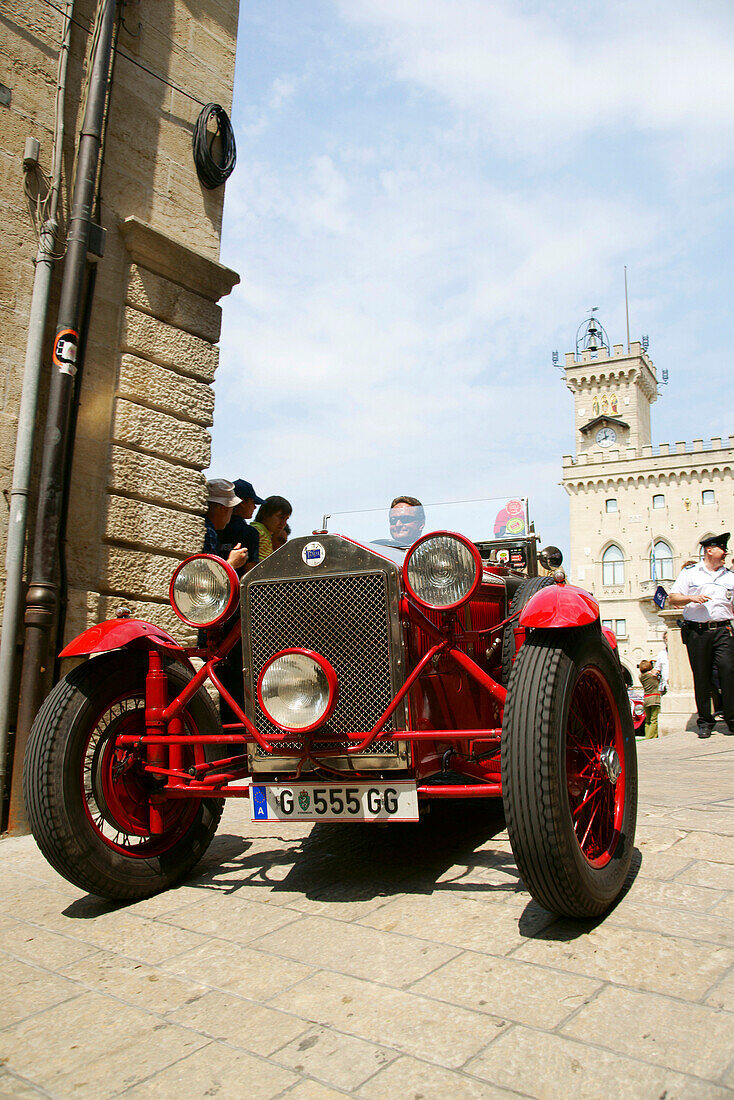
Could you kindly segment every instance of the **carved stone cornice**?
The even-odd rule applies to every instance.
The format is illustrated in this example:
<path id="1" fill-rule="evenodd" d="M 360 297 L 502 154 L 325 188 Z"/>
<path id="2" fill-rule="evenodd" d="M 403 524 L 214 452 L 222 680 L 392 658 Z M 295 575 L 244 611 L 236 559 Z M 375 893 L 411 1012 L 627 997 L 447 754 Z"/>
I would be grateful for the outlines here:
<path id="1" fill-rule="evenodd" d="M 229 294 L 234 286 L 240 282 L 239 274 L 163 233 L 132 215 L 119 224 L 119 228 L 129 254 L 135 263 L 214 302 Z"/>

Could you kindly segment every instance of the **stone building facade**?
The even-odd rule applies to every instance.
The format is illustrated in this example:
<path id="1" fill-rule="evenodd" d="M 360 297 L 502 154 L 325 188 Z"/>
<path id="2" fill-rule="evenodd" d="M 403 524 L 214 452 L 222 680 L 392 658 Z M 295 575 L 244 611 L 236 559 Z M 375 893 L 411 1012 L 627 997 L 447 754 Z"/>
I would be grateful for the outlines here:
<path id="1" fill-rule="evenodd" d="M 566 354 L 565 381 L 574 398 L 574 454 L 563 457 L 563 484 L 570 497 L 570 568 L 573 579 L 594 593 L 600 603 L 602 618 L 618 635 L 621 660 L 631 683 L 638 684 L 637 666 L 640 660 L 658 653 L 666 627 L 671 665 L 671 685 L 663 707 L 663 720 L 673 725 L 689 718 L 694 709 L 690 669 L 676 624 L 679 612 L 659 611 L 652 598 L 659 583 L 668 589 L 686 561 L 699 558 L 699 539 L 734 527 L 734 437 L 652 444 L 650 409 L 659 394 L 655 366 L 639 342 L 632 342 L 627 351 L 623 344 Z"/>
<path id="2" fill-rule="evenodd" d="M 105 253 L 99 261 L 77 415 L 66 539 L 67 600 L 59 642 L 126 604 L 134 614 L 160 624 L 181 636 L 181 624 L 170 611 L 166 588 L 175 563 L 203 544 L 206 481 L 202 472 L 208 466 L 222 299 L 240 277 L 218 263 L 225 187 L 207 191 L 199 182 L 192 155 L 192 133 L 202 105 L 215 101 L 231 111 L 239 0 L 158 0 L 152 5 L 128 0 L 119 7 L 117 49 L 108 104 L 98 220 L 106 231 Z M 0 553 L 4 561 L 8 518 L 6 504 L 11 483 L 37 239 L 24 188 L 23 157 L 27 137 L 40 141 L 40 164 L 50 172 L 63 3 L 51 6 L 43 0 L 4 0 L 0 17 L 0 213 L 5 231 L 0 239 L 0 478 Z M 96 0 L 74 0 L 66 95 L 62 223 L 67 220 L 73 173 L 75 142 L 80 129 L 92 31 L 98 8 Z M 47 378 L 63 260 L 58 261 L 47 325 L 46 357 L 39 404 L 36 467 L 42 442 Z M 32 541 L 35 503 L 30 500 L 28 545 Z"/>

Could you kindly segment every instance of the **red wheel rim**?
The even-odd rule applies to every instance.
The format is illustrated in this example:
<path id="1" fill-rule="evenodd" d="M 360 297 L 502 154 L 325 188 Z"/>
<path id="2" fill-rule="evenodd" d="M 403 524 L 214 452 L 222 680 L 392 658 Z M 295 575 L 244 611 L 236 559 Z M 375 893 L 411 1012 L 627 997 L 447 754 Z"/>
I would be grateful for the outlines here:
<path id="1" fill-rule="evenodd" d="M 161 799 L 157 805 L 163 824 L 162 832 L 152 836 L 149 825 L 151 794 L 155 794 L 156 782 L 143 771 L 141 751 L 134 747 L 117 747 L 117 737 L 121 735 L 143 735 L 145 731 L 145 702 L 143 693 L 121 697 L 106 707 L 93 724 L 85 744 L 81 764 L 81 788 L 84 810 L 92 828 L 106 846 L 129 857 L 145 859 L 160 855 L 174 846 L 190 827 L 197 813 L 198 807 L 195 801 Z M 194 749 L 184 748 L 185 767 L 194 762 Z M 188 714 L 186 718 L 189 732 L 195 732 Z"/>
<path id="2" fill-rule="evenodd" d="M 612 859 L 620 837 L 624 808 L 626 772 L 622 730 L 619 713 L 607 681 L 597 668 L 589 666 L 582 670 L 573 690 L 566 733 L 566 777 L 570 811 L 575 837 L 584 858 L 592 867 L 603 867 Z"/>

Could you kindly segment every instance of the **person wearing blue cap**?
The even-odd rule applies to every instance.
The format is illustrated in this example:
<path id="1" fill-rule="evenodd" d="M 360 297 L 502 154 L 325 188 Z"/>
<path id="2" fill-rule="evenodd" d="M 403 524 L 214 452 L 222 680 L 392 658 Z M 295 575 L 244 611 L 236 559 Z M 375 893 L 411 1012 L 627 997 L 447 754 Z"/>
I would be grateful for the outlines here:
<path id="1" fill-rule="evenodd" d="M 247 564 L 237 571 L 240 576 L 255 566 L 259 561 L 259 538 L 257 530 L 250 525 L 248 521 L 254 513 L 256 504 L 262 503 L 262 499 L 256 493 L 251 483 L 243 479 L 235 479 L 233 483 L 234 492 L 240 500 L 234 508 L 228 524 L 219 534 L 220 545 L 225 549 L 230 545 L 239 544 L 247 550 Z M 226 658 L 220 663 L 219 674 L 223 684 L 240 706 L 244 708 L 244 694 L 242 642 L 239 638 L 235 645 Z M 220 712 L 223 723 L 236 723 L 238 719 L 225 700 L 220 698 Z"/>
<path id="2" fill-rule="evenodd" d="M 734 734 L 734 573 L 724 565 L 730 532 L 699 540 L 704 554 L 700 562 L 684 567 L 673 586 L 669 599 L 670 606 L 683 609 L 682 639 L 686 645 L 693 676 L 698 719 L 697 724 L 699 738 L 709 738 L 716 722 L 712 709 L 712 672 L 717 667 L 720 679 L 723 714 L 728 734 Z"/>
<path id="3" fill-rule="evenodd" d="M 234 508 L 232 515 L 227 525 L 220 534 L 219 539 L 221 544 L 234 546 L 238 543 L 248 550 L 247 571 L 259 562 L 259 539 L 257 531 L 247 522 L 252 518 L 257 504 L 262 504 L 263 500 L 256 493 L 251 483 L 242 479 L 236 479 L 233 483 L 235 495 L 241 500 Z"/>

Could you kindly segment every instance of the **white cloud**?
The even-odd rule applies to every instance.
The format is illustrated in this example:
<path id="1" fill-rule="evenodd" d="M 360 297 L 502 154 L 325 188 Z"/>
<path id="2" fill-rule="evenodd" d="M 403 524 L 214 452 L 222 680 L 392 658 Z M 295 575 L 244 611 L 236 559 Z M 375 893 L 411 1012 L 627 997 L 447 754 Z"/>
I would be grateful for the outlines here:
<path id="1" fill-rule="evenodd" d="M 402 491 L 429 501 L 529 493 L 543 538 L 564 545 L 567 521 L 560 457 L 572 449 L 571 399 L 550 361 L 551 348 L 570 349 L 583 311 L 596 304 L 614 342 L 624 330 L 623 264 L 630 264 L 633 332 L 651 331 L 653 355 L 664 350 L 673 388 L 675 357 L 693 352 L 706 320 L 699 299 L 726 269 L 709 258 L 720 221 L 731 227 L 731 198 L 724 169 L 730 156 L 732 20 L 728 7 L 614 3 L 533 6 L 478 0 L 338 0 L 344 24 L 311 28 L 300 57 L 298 39 L 289 40 L 287 57 L 276 56 L 253 111 L 263 124 L 242 132 L 239 168 L 228 185 L 223 261 L 241 271 L 243 282 L 225 306 L 214 440 L 216 473 L 249 477 L 261 493 L 279 492 L 292 499 L 297 534 L 318 523 L 323 511 L 375 506 Z M 676 402 L 682 439 L 698 398 L 681 388 Z M 727 358 L 708 358 L 728 386 Z M 312 55 L 317 29 L 326 53 Z M 644 155 L 654 139 L 658 166 Z"/>
<path id="2" fill-rule="evenodd" d="M 731 134 L 734 124 L 734 13 L 730 5 L 715 3 L 633 3 L 629 0 L 591 5 L 580 11 L 578 5 L 531 5 L 508 0 L 339 0 L 341 15 L 377 35 L 377 49 L 400 78 L 446 99 L 457 111 L 466 112 L 507 151 L 546 156 L 553 149 L 558 156 L 585 137 L 597 137 L 621 128 L 632 128 L 647 138 L 680 134 Z M 717 158 L 721 155 L 721 140 L 710 149 Z M 707 159 L 708 142 L 696 151 Z"/>

